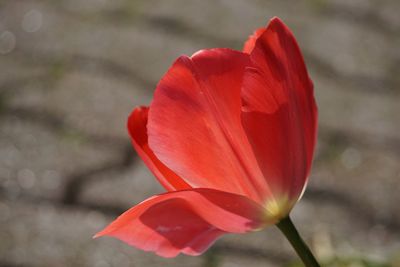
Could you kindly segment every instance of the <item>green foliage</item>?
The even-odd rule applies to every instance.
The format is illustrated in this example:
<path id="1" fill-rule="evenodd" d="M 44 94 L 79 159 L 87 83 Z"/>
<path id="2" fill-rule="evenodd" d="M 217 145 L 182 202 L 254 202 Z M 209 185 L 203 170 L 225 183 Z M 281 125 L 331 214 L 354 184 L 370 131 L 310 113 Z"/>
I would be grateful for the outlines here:
<path id="1" fill-rule="evenodd" d="M 48 76 L 51 81 L 57 81 L 62 78 L 66 71 L 66 62 L 59 60 L 50 65 L 50 67 L 48 71 L 49 76 Z"/>
<path id="2" fill-rule="evenodd" d="M 204 260 L 203 265 L 205 267 L 216 267 L 221 266 L 220 261 L 220 255 L 215 248 L 211 247 L 203 256 Z"/>
<path id="3" fill-rule="evenodd" d="M 87 137 L 83 134 L 73 130 L 66 129 L 61 132 L 61 140 L 72 145 L 81 145 L 87 142 Z"/>

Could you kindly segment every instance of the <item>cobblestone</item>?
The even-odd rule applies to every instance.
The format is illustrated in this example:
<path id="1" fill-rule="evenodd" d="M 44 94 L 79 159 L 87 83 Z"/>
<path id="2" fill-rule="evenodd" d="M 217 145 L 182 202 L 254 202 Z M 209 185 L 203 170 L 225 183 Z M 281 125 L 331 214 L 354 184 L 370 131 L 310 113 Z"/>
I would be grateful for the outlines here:
<path id="1" fill-rule="evenodd" d="M 127 117 L 134 106 L 149 104 L 157 82 L 176 57 L 182 54 L 189 55 L 202 48 L 225 47 L 241 49 L 243 42 L 254 29 L 263 25 L 273 16 L 279 16 L 293 29 L 303 51 L 314 82 L 320 115 L 320 130 L 317 153 L 309 185 L 303 199 L 293 211 L 293 219 L 320 259 L 361 256 L 385 261 L 400 254 L 400 216 L 398 211 L 400 178 L 400 131 L 399 54 L 400 35 L 399 2 L 395 0 L 346 1 L 342 0 L 267 1 L 253 0 L 186 1 L 72 0 L 28 0 L 24 1 L 4 0 L 0 5 L 0 266 L 105 266 L 201 266 L 205 267 L 262 266 L 282 266 L 295 259 L 294 252 L 276 229 L 242 235 L 225 236 L 207 253 L 200 257 L 179 257 L 167 260 L 132 248 L 118 241 L 108 238 L 92 240 L 92 235 L 129 207 L 163 190 L 131 148 L 125 125 Z"/>

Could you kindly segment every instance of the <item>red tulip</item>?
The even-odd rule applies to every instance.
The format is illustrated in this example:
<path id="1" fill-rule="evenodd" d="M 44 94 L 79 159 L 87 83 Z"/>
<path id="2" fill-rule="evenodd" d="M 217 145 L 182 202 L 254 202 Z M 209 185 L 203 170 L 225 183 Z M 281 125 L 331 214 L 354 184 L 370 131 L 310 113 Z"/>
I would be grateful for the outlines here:
<path id="1" fill-rule="evenodd" d="M 317 121 L 317 109 L 313 94 L 313 85 L 308 75 L 300 50 L 292 33 L 280 19 L 274 17 L 267 27 L 257 30 L 246 43 L 243 52 L 226 49 L 201 50 L 190 57 L 184 56 L 179 57 L 158 84 L 150 107 L 137 107 L 128 119 L 128 127 L 134 147 L 139 155 L 168 192 L 151 197 L 125 212 L 96 236 L 112 236 L 142 250 L 151 251 L 165 257 L 173 257 L 180 253 L 195 255 L 201 254 L 220 236 L 227 233 L 244 233 L 275 224 L 287 216 L 303 192 L 311 166 L 316 137 Z"/>

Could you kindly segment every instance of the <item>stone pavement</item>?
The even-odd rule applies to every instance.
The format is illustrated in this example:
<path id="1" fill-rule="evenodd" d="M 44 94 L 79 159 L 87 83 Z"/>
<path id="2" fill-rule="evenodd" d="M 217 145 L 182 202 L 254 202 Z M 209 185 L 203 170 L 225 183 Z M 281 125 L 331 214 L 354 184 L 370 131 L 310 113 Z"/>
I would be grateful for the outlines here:
<path id="1" fill-rule="evenodd" d="M 392 262 L 392 266 L 399 266 L 400 244 L 400 164 L 400 48 L 400 0 L 312 0 L 290 1 L 234 0 L 158 0 L 1 0 L 0 7 L 0 266 L 93 266 L 98 267 L 123 266 L 281 266 L 296 258 L 292 250 L 276 229 L 244 235 L 227 236 L 218 241 L 210 252 L 200 257 L 181 256 L 167 260 L 132 248 L 118 241 L 107 238 L 92 240 L 91 236 L 127 208 L 162 189 L 133 152 L 125 128 L 126 118 L 134 106 L 149 103 L 156 83 L 176 57 L 210 47 L 228 47 L 240 49 L 247 36 L 274 16 L 280 16 L 293 30 L 305 55 L 314 83 L 320 114 L 320 128 L 318 149 L 309 185 L 303 199 L 293 211 L 293 219 L 321 260 L 335 257 L 362 257 L 379 262 Z"/>

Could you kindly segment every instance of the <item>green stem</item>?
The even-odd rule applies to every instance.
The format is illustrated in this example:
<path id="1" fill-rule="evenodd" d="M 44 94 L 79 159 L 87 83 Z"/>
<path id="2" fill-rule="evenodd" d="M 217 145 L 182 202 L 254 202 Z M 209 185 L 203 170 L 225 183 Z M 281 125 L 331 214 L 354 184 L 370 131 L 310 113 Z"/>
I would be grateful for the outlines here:
<path id="1" fill-rule="evenodd" d="M 303 240 L 299 234 L 297 230 L 293 224 L 289 216 L 280 221 L 277 225 L 277 226 L 286 237 L 289 241 L 305 265 L 307 267 L 320 267 L 319 263 L 316 260 L 309 248 Z"/>

